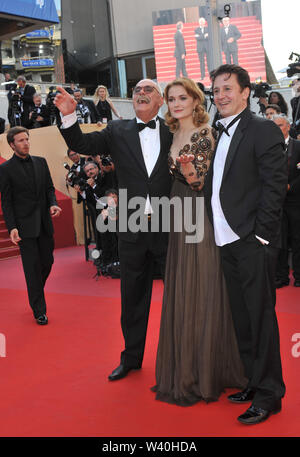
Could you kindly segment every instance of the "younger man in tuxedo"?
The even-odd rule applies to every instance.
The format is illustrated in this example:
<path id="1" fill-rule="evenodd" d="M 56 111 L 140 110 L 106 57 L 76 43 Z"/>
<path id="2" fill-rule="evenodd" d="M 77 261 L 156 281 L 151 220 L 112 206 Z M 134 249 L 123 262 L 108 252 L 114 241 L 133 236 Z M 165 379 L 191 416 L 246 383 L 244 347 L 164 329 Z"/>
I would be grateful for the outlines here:
<path id="1" fill-rule="evenodd" d="M 208 214 L 214 226 L 216 244 L 220 247 L 221 259 L 229 296 L 239 349 L 249 383 L 246 390 L 230 396 L 229 400 L 237 404 L 252 401 L 250 408 L 237 419 L 244 424 L 255 424 L 267 419 L 270 415 L 281 411 L 281 400 L 285 392 L 282 374 L 279 343 L 279 335 L 275 309 L 276 296 L 275 285 L 276 262 L 280 243 L 280 232 L 282 207 L 287 187 L 287 174 L 283 135 L 273 122 L 253 115 L 248 107 L 251 88 L 250 79 L 247 71 L 237 65 L 222 65 L 212 74 L 212 85 L 215 103 L 221 117 L 218 123 L 220 131 L 215 154 L 208 173 L 205 188 Z"/>
<path id="2" fill-rule="evenodd" d="M 43 325 L 48 323 L 44 293 L 44 286 L 52 268 L 54 243 L 53 234 L 53 227 L 51 218 L 59 215 L 61 210 L 57 205 L 54 188 L 46 160 L 44 158 L 30 155 L 29 131 L 25 128 L 18 126 L 9 130 L 7 134 L 7 140 L 14 153 L 12 158 L 0 165 L 0 185 L 2 209 L 7 228 L 10 234 L 11 241 L 15 244 L 19 244 L 30 305 L 37 323 Z"/>

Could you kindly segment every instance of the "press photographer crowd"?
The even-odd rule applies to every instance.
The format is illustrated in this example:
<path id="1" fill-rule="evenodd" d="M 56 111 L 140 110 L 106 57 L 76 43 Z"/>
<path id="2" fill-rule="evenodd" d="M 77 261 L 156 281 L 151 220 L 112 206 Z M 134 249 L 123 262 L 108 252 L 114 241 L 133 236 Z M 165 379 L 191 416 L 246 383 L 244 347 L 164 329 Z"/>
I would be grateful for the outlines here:
<path id="1" fill-rule="evenodd" d="M 259 107 L 259 115 L 271 120 L 276 123 L 284 135 L 289 169 L 289 180 L 287 196 L 285 201 L 282 227 L 284 243 L 279 256 L 276 287 L 282 287 L 289 284 L 289 273 L 288 260 L 289 250 L 292 250 L 295 281 L 295 286 L 300 288 L 300 179 L 299 174 L 300 160 L 300 78 L 296 77 L 291 84 L 293 96 L 290 102 L 290 108 L 281 93 L 262 80 L 252 84 L 252 97 L 257 100 Z M 69 191 L 72 187 L 76 193 L 77 204 L 83 204 L 96 250 L 99 254 L 94 260 L 98 274 L 119 278 L 118 238 L 117 233 L 109 231 L 102 233 L 97 229 L 97 218 L 101 217 L 103 221 L 118 220 L 118 185 L 113 161 L 109 155 L 96 155 L 91 157 L 81 156 L 75 151 L 68 149 L 67 156 L 73 164 L 63 163 L 66 170 L 66 185 Z M 10 127 L 21 126 L 31 129 L 41 128 L 53 125 L 61 125 L 61 115 L 54 103 L 56 92 L 56 86 L 49 87 L 49 92 L 43 104 L 41 94 L 37 93 L 34 87 L 28 84 L 24 76 L 18 76 L 14 82 L 8 72 L 5 76 L 8 103 L 8 111 L 7 115 Z M 95 91 L 93 100 L 84 99 L 82 89 L 73 86 L 65 89 L 77 100 L 76 113 L 78 124 L 84 124 L 91 123 L 100 125 L 108 123 L 112 118 L 112 111 L 118 119 L 122 119 L 111 101 L 106 87 L 100 84 Z M 289 64 L 288 77 L 300 74 L 299 64 Z M 213 103 L 213 95 L 199 82 L 199 86 L 205 93 L 207 98 Z M 5 121 L 3 119 L 0 128 L 0 134 L 4 132 Z M 218 120 L 218 112 L 216 112 L 212 125 Z"/>

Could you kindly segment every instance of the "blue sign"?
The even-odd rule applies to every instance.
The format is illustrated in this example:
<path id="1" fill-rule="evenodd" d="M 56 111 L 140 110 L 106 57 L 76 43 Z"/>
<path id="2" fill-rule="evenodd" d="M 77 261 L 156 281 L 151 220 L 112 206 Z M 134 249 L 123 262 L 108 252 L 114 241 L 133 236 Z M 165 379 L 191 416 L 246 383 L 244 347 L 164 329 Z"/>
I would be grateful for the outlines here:
<path id="1" fill-rule="evenodd" d="M 26 34 L 26 37 L 29 38 L 49 38 L 49 32 L 46 30 L 36 30 Z"/>
<path id="2" fill-rule="evenodd" d="M 44 67 L 52 67 L 54 66 L 54 62 L 53 59 L 36 59 L 34 60 L 22 60 L 22 64 L 23 68 Z"/>
<path id="3" fill-rule="evenodd" d="M 1 0 L 0 5 L 0 14 L 7 14 L 40 20 L 53 23 L 59 23 L 57 12 L 54 0 Z"/>

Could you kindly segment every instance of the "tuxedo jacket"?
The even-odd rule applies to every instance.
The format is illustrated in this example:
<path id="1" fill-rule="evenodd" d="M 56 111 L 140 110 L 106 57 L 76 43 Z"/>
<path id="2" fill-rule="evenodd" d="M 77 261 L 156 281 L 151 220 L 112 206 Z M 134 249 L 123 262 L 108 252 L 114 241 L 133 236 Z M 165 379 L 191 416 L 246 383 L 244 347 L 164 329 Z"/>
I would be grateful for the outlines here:
<path id="1" fill-rule="evenodd" d="M 287 162 L 284 150 L 285 142 L 281 131 L 274 122 L 252 114 L 250 110 L 245 109 L 233 135 L 227 155 L 219 194 L 222 210 L 229 225 L 240 238 L 245 238 L 252 233 L 268 241 L 274 246 L 280 247 L 280 226 L 283 203 L 286 195 L 287 185 Z M 214 157 L 213 157 L 206 180 L 204 189 L 208 215 L 213 224 L 213 216 L 211 202 L 213 177 Z"/>
<path id="2" fill-rule="evenodd" d="M 29 180 L 26 173 L 17 157 L 13 154 L 12 158 L 0 165 L 0 180 L 1 200 L 3 213 L 7 228 L 9 232 L 14 228 L 18 229 L 21 238 L 34 238 L 39 236 L 42 224 L 44 229 L 50 237 L 53 233 L 53 226 L 49 210 L 50 206 L 57 205 L 54 188 L 48 166 L 46 161 L 43 157 L 32 156 L 36 187 L 35 193 L 29 184 Z"/>
<path id="3" fill-rule="evenodd" d="M 285 205 L 294 206 L 300 207 L 300 141 L 290 137 L 287 151 L 288 159 L 288 184 L 290 185 L 290 189 L 287 193 L 285 201 Z M 297 164 L 299 167 L 298 169 Z"/>
<path id="4" fill-rule="evenodd" d="M 73 150 L 81 154 L 85 155 L 110 154 L 114 163 L 119 189 L 127 189 L 127 207 L 128 209 L 128 200 L 137 197 L 142 197 L 146 199 L 148 194 L 150 197 L 156 197 L 169 196 L 171 184 L 171 177 L 168 166 L 168 155 L 172 140 L 172 135 L 162 119 L 159 118 L 160 126 L 160 142 L 161 144 L 159 157 L 149 178 L 143 157 L 137 125 L 136 119 L 128 120 L 118 120 L 110 121 L 104 130 L 83 134 L 77 122 L 69 128 L 60 130 L 68 146 Z M 129 241 L 135 241 L 137 233 L 126 232 L 120 232 L 119 238 Z M 127 209 L 128 218 L 134 210 Z"/>
<path id="5" fill-rule="evenodd" d="M 221 41 L 222 49 L 224 52 L 228 51 L 232 52 L 236 52 L 238 49 L 237 40 L 242 36 L 238 29 L 235 25 L 229 25 L 228 29 L 228 33 L 227 36 L 225 30 L 224 25 L 221 29 Z M 234 38 L 234 40 L 231 44 L 226 41 L 230 38 Z"/>
<path id="6" fill-rule="evenodd" d="M 197 27 L 195 30 L 195 35 L 199 35 L 194 38 L 196 38 L 197 46 L 197 53 L 205 51 L 206 53 L 208 50 L 208 40 L 207 36 L 205 39 L 205 36 L 208 32 L 208 28 L 206 27 L 205 26 L 203 30 L 203 34 L 201 30 L 201 27 Z"/>
<path id="7" fill-rule="evenodd" d="M 177 58 L 181 58 L 182 54 L 186 55 L 186 50 L 184 38 L 182 33 L 178 30 L 177 31 L 174 36 L 175 46 L 174 57 Z"/>

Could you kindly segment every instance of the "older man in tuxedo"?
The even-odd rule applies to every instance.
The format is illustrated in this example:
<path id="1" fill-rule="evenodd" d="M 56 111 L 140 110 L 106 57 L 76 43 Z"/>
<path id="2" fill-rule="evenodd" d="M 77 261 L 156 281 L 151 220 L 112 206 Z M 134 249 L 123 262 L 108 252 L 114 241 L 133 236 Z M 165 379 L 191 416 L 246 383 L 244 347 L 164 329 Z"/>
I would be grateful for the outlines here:
<path id="1" fill-rule="evenodd" d="M 111 120 L 103 131 L 82 134 L 75 116 L 76 102 L 63 88 L 58 88 L 55 103 L 63 115 L 63 126 L 61 133 L 70 148 L 84 155 L 109 154 L 113 159 L 120 191 L 126 191 L 127 199 L 119 198 L 119 228 L 124 222 L 124 212 L 128 212 L 128 220 L 134 211 L 129 209 L 128 202 L 137 197 L 143 197 L 143 220 L 146 225 L 157 215 L 151 205 L 151 198 L 169 196 L 171 180 L 168 168 L 168 152 L 173 138 L 163 120 L 156 116 L 163 103 L 163 99 L 158 86 L 153 81 L 145 79 L 139 82 L 135 87 L 133 93 L 133 102 L 136 118 L 129 120 Z M 136 230 L 129 228 L 119 231 L 119 255 L 121 267 L 121 324 L 126 347 L 121 354 L 120 365 L 109 375 L 109 380 L 114 381 L 122 378 L 128 374 L 130 370 L 141 368 L 143 359 L 152 289 L 154 263 L 159 264 L 163 273 L 167 248 L 167 233 Z"/>
<path id="2" fill-rule="evenodd" d="M 209 56 L 208 43 L 208 27 L 207 27 L 205 18 L 201 17 L 200 19 L 199 17 L 199 25 L 195 30 L 195 36 L 197 44 L 197 51 L 199 59 L 200 65 L 200 69 L 201 79 L 202 81 L 205 77 L 205 55 L 206 57 L 206 62 L 208 70 L 208 74 L 210 71 Z"/>
<path id="3" fill-rule="evenodd" d="M 285 392 L 281 366 L 278 325 L 275 310 L 276 295 L 275 284 L 276 261 L 280 244 L 280 234 L 282 207 L 287 187 L 287 174 L 283 135 L 273 122 L 253 115 L 247 106 L 252 86 L 247 71 L 237 65 L 223 65 L 214 71 L 212 78 L 212 85 L 215 103 L 221 117 L 218 123 L 220 131 L 215 153 L 207 178 L 205 188 L 208 214 L 213 224 L 216 243 L 220 248 L 222 264 L 227 286 L 240 353 L 249 382 L 246 390 L 229 396 L 230 401 L 239 404 L 252 401 L 250 408 L 237 419 L 244 424 L 256 424 L 281 410 L 281 400 Z"/>
<path id="4" fill-rule="evenodd" d="M 221 42 L 222 50 L 224 53 L 227 64 L 238 64 L 238 48 L 237 39 L 241 38 L 241 34 L 236 25 L 230 24 L 230 17 L 224 17 L 222 21 L 223 25 L 221 29 Z"/>

